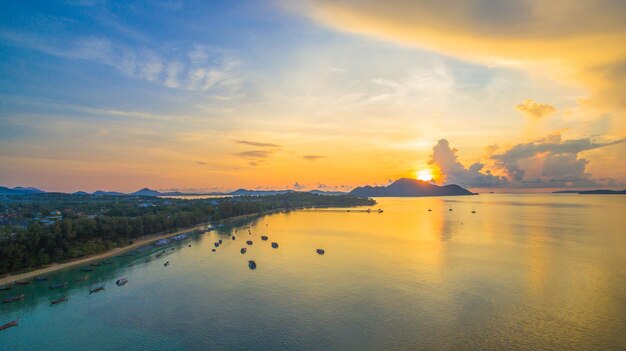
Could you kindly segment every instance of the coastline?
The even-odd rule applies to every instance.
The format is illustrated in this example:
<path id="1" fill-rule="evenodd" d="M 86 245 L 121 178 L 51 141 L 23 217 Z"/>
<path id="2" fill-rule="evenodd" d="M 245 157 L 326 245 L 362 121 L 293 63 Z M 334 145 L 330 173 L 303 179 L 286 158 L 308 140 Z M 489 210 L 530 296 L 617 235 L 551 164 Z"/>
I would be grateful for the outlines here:
<path id="1" fill-rule="evenodd" d="M 119 255 L 137 248 L 143 246 L 149 245 L 161 239 L 164 239 L 205 227 L 209 224 L 207 223 L 201 225 L 185 228 L 172 233 L 147 235 L 134 240 L 133 244 L 122 247 L 115 248 L 105 252 L 73 259 L 62 263 L 54 263 L 50 265 L 27 272 L 18 274 L 9 274 L 0 278 L 0 285 L 10 284 L 17 280 L 23 280 L 54 272 L 58 270 L 65 269 L 114 256 Z M 282 210 L 272 210 L 267 212 L 242 215 L 229 218 L 218 221 L 215 223 L 221 223 L 270 214 Z"/>

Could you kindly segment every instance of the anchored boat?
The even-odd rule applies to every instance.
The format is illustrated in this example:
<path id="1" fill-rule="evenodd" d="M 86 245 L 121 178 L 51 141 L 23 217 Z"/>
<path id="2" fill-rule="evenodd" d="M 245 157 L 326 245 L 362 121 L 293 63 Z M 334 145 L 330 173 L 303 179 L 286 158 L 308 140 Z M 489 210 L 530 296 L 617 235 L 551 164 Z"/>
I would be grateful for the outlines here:
<path id="1" fill-rule="evenodd" d="M 248 265 L 250 269 L 256 269 L 256 264 L 254 260 L 249 260 Z"/>
<path id="2" fill-rule="evenodd" d="M 103 291 L 105 290 L 104 285 L 97 287 L 93 289 L 90 289 L 90 294 L 97 293 L 95 292 Z"/>
<path id="3" fill-rule="evenodd" d="M 3 303 L 8 303 L 18 301 L 24 299 L 25 295 L 24 294 L 20 294 L 20 295 L 9 296 L 9 297 L 3 299 Z"/>
<path id="4" fill-rule="evenodd" d="M 18 326 L 19 319 L 16 319 L 0 326 L 0 330 L 9 329 L 7 328 Z"/>
<path id="5" fill-rule="evenodd" d="M 59 304 L 60 303 L 64 302 L 68 300 L 68 297 L 67 296 L 63 296 L 63 297 L 51 301 L 51 305 Z"/>
<path id="6" fill-rule="evenodd" d="M 117 279 L 116 284 L 117 286 L 121 286 L 125 285 L 128 281 L 128 279 L 126 278 L 122 278 L 118 280 Z"/>
<path id="7" fill-rule="evenodd" d="M 321 255 L 325 254 L 325 250 L 323 249 L 316 249 L 316 252 Z"/>
<path id="8" fill-rule="evenodd" d="M 268 239 L 268 237 L 266 236 L 261 236 L 261 239 L 265 241 L 269 240 Z"/>
<path id="9" fill-rule="evenodd" d="M 277 244 L 279 243 L 273 242 L 271 244 L 272 249 L 273 248 L 278 248 L 279 245 Z"/>

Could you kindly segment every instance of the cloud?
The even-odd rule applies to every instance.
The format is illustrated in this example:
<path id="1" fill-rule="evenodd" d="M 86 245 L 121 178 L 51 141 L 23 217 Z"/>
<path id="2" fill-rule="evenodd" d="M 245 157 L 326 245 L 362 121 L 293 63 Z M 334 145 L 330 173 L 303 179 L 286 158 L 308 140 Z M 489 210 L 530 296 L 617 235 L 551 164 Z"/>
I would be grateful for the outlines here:
<path id="1" fill-rule="evenodd" d="M 503 153 L 491 155 L 491 158 L 497 162 L 496 166 L 506 170 L 512 180 L 520 185 L 538 187 L 542 186 L 551 187 L 564 187 L 571 186 L 575 187 L 596 186 L 601 184 L 592 178 L 591 174 L 586 173 L 586 167 L 590 161 L 579 157 L 580 153 L 587 151 L 614 145 L 624 142 L 626 138 L 610 142 L 600 143 L 594 142 L 588 138 L 567 140 L 562 140 L 560 133 L 532 142 L 515 145 Z"/>
<path id="2" fill-rule="evenodd" d="M 259 147 L 278 148 L 282 147 L 281 146 L 276 144 L 268 143 L 258 142 L 243 140 L 234 140 L 235 143 Z"/>
<path id="3" fill-rule="evenodd" d="M 531 118 L 539 119 L 543 117 L 547 116 L 556 112 L 556 108 L 551 105 L 542 103 L 538 103 L 530 99 L 528 99 L 517 105 L 515 109 L 520 112 L 524 115 Z"/>
<path id="4" fill-rule="evenodd" d="M 318 160 L 324 158 L 326 158 L 326 156 L 318 155 L 305 155 L 302 157 L 306 160 L 313 161 Z"/>
<path id="5" fill-rule="evenodd" d="M 569 0 L 512 0 L 508 1 L 488 0 L 469 0 L 460 2 L 455 0 L 425 1 L 397 0 L 380 1 L 376 0 L 303 0 L 298 2 L 282 1 L 288 9 L 308 15 L 323 24 L 345 32 L 361 34 L 435 51 L 463 59 L 488 64 L 513 65 L 533 70 L 537 63 L 551 67 L 548 71 L 566 79 L 576 78 L 591 88 L 601 102 L 626 107 L 626 88 L 626 77 L 623 73 L 626 66 L 626 11 L 626 2 L 618 0 L 582 0 L 573 2 Z"/>
<path id="6" fill-rule="evenodd" d="M 275 151 L 265 150 L 249 150 L 251 151 L 247 151 L 236 153 L 234 155 L 246 158 L 251 158 L 258 159 L 267 158 L 271 156 L 274 152 Z"/>
<path id="7" fill-rule="evenodd" d="M 198 165 L 206 166 L 208 164 L 205 162 L 200 161 L 196 162 Z"/>
<path id="8" fill-rule="evenodd" d="M 445 177 L 445 182 L 451 184 L 457 184 L 462 186 L 475 187 L 500 187 L 508 184 L 508 180 L 504 177 L 493 175 L 490 171 L 482 172 L 484 165 L 480 163 L 474 163 L 468 169 L 457 160 L 457 154 L 458 150 L 450 147 L 449 142 L 445 139 L 441 139 L 433 148 L 433 152 L 429 164 L 437 166 Z"/>

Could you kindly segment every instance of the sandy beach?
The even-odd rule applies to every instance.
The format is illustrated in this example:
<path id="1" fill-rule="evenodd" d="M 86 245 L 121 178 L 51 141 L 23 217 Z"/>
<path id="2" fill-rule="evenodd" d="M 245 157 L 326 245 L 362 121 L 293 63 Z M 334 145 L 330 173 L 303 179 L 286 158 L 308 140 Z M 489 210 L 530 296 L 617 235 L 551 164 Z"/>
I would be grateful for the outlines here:
<path id="1" fill-rule="evenodd" d="M 36 276 L 44 275 L 58 270 L 88 263 L 92 261 L 99 260 L 113 256 L 119 255 L 139 247 L 151 244 L 161 239 L 166 238 L 196 230 L 207 226 L 207 224 L 200 225 L 179 230 L 175 232 L 163 234 L 149 235 L 134 240 L 133 244 L 123 247 L 116 248 L 106 252 L 74 259 L 63 263 L 56 263 L 28 272 L 17 274 L 10 274 L 4 277 L 0 278 L 0 285 L 10 284 L 17 280 L 24 280 L 32 278 Z M 217 222 L 220 223 L 230 222 L 243 219 L 261 216 L 281 211 L 284 209 L 277 209 L 261 213 L 248 214 L 225 219 Z M 289 211 L 303 209 L 301 208 L 294 208 Z"/>

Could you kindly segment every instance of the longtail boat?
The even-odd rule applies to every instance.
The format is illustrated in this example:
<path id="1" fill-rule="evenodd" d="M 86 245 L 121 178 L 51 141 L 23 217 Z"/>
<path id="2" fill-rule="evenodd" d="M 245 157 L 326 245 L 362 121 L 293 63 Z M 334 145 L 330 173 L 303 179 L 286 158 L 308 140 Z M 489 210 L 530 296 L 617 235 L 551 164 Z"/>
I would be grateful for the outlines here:
<path id="1" fill-rule="evenodd" d="M 261 236 L 261 238 L 263 241 L 267 241 L 268 240 L 268 236 Z"/>
<path id="2" fill-rule="evenodd" d="M 254 260 L 249 260 L 248 265 L 250 269 L 256 269 L 256 264 Z"/>
<path id="3" fill-rule="evenodd" d="M 19 285 L 27 285 L 31 284 L 31 281 L 21 280 L 20 282 L 19 280 L 14 282 L 16 283 L 14 284 Z"/>
<path id="4" fill-rule="evenodd" d="M 321 255 L 325 254 L 325 250 L 323 249 L 316 249 L 316 252 L 320 255 Z"/>
<path id="5" fill-rule="evenodd" d="M 242 253 L 240 254 L 245 254 L 247 252 L 247 248 L 243 247 L 245 248 L 241 248 L 240 252 Z"/>
<path id="6" fill-rule="evenodd" d="M 116 285 L 121 286 L 125 285 L 128 281 L 128 279 L 126 278 L 122 278 L 116 281 Z"/>
<path id="7" fill-rule="evenodd" d="M 0 326 L 0 330 L 9 329 L 7 328 L 18 326 L 19 319 L 20 318 L 16 319 Z"/>
<path id="8" fill-rule="evenodd" d="M 234 235 L 230 238 L 233 240 L 237 239 L 236 238 Z"/>
<path id="9" fill-rule="evenodd" d="M 0 287 L 0 291 L 8 290 L 12 289 L 12 286 L 8 285 L 1 285 Z"/>
<path id="10" fill-rule="evenodd" d="M 274 242 L 272 242 L 271 245 L 272 248 L 278 248 L 278 243 Z"/>
<path id="11" fill-rule="evenodd" d="M 104 287 L 104 285 L 97 287 L 93 289 L 90 289 L 90 294 L 91 294 L 101 291 L 105 290 Z"/>
<path id="12" fill-rule="evenodd" d="M 63 302 L 68 301 L 68 297 L 67 296 L 63 296 L 63 297 L 51 301 L 51 305 L 59 304 L 59 303 Z"/>
<path id="13" fill-rule="evenodd" d="M 8 303 L 18 301 L 23 299 L 25 295 L 24 294 L 20 294 L 20 295 L 9 296 L 9 297 L 3 299 L 3 303 Z"/>
<path id="14" fill-rule="evenodd" d="M 64 288 L 68 285 L 66 284 L 68 283 L 65 282 L 61 283 L 49 286 L 49 289 L 52 290 L 57 289 Z"/>
<path id="15" fill-rule="evenodd" d="M 253 241 L 249 240 L 246 241 L 247 245 L 252 245 L 253 243 Z"/>

